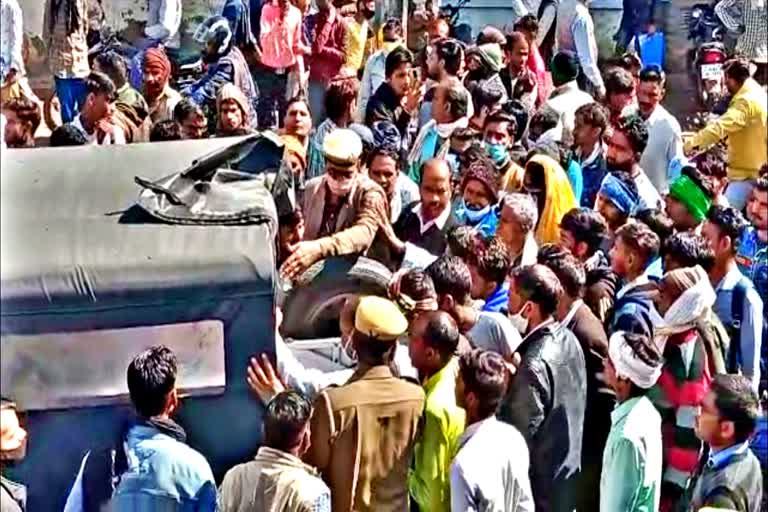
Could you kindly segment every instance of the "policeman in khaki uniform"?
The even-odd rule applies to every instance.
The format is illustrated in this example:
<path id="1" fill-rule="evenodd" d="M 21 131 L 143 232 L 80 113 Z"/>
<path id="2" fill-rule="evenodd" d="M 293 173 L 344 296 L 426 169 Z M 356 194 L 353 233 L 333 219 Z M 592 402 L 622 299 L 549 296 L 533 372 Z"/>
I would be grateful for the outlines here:
<path id="1" fill-rule="evenodd" d="M 361 299 L 355 314 L 355 326 L 352 341 L 358 356 L 357 370 L 344 386 L 325 389 L 316 397 L 311 422 L 311 445 L 305 459 L 319 470 L 330 487 L 334 512 L 357 511 L 408 511 L 408 494 L 407 477 L 425 403 L 425 394 L 420 386 L 394 376 L 390 367 L 398 337 L 406 331 L 409 322 L 394 303 L 381 297 L 367 296 Z"/>
<path id="2" fill-rule="evenodd" d="M 294 279 L 315 262 L 323 258 L 363 253 L 386 264 L 389 259 L 388 246 L 394 235 L 391 223 L 389 202 L 383 189 L 360 170 L 360 159 L 363 148 L 361 139 L 354 131 L 347 129 L 336 129 L 327 135 L 323 144 L 323 152 L 326 166 L 325 173 L 306 182 L 301 204 L 305 222 L 305 228 L 303 240 L 291 248 L 291 254 L 281 267 L 280 272 L 285 278 Z"/>

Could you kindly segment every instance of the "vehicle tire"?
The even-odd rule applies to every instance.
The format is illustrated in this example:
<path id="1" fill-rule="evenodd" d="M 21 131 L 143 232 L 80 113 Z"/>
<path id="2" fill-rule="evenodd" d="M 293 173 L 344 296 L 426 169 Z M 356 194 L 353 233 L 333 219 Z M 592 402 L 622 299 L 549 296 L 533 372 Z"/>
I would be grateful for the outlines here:
<path id="1" fill-rule="evenodd" d="M 296 282 L 293 289 L 288 292 L 283 303 L 283 319 L 281 331 L 284 338 L 305 339 L 339 336 L 338 318 L 345 299 L 355 294 L 366 294 L 385 295 L 391 272 L 382 264 L 364 257 L 356 258 L 343 258 L 339 257 L 326 259 L 310 267 Z"/>
<path id="2" fill-rule="evenodd" d="M 51 131 L 53 131 L 63 123 L 61 116 L 61 110 L 58 98 L 55 92 L 44 102 L 43 111 L 43 116 L 46 124 Z"/>

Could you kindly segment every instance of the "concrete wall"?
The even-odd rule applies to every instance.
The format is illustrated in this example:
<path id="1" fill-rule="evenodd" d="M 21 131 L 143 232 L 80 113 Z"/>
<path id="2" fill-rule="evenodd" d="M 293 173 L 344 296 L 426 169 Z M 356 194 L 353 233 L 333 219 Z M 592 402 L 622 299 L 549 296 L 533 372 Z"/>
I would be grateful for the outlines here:
<path id="1" fill-rule="evenodd" d="M 108 24 L 118 31 L 125 28 L 129 20 L 146 21 L 148 1 L 144 0 L 101 0 L 104 9 Z M 39 37 L 43 32 L 44 13 L 49 0 L 19 0 L 23 13 L 25 31 Z M 220 11 L 225 0 L 183 0 L 183 18 L 187 20 L 200 16 L 207 17 L 210 13 Z M 97 0 L 91 0 L 92 4 Z"/>

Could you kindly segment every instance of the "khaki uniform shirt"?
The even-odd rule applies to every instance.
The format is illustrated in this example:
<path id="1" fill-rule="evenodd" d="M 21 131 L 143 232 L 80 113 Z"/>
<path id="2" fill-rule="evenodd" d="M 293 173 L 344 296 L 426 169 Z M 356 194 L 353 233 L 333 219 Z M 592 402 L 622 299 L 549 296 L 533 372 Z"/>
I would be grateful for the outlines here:
<path id="1" fill-rule="evenodd" d="M 377 237 L 382 240 L 368 256 L 379 260 L 388 259 L 378 254 L 386 251 L 381 245 L 387 246 L 385 240 L 394 236 L 389 216 L 389 203 L 383 189 L 366 176 L 358 174 L 356 184 L 341 206 L 337 215 L 334 233 L 327 236 L 322 236 L 322 227 L 325 222 L 324 215 L 327 190 L 323 175 L 310 180 L 306 184 L 302 202 L 302 207 L 305 217 L 305 240 L 318 240 L 321 246 L 323 258 L 359 253 L 368 253 Z"/>
<path id="2" fill-rule="evenodd" d="M 153 124 L 167 120 L 173 120 L 174 118 L 173 114 L 176 105 L 181 99 L 181 95 L 167 84 L 161 93 L 149 106 L 150 110 L 149 114 Z"/>
<path id="3" fill-rule="evenodd" d="M 425 402 L 425 394 L 420 386 L 395 377 L 388 366 L 360 367 L 344 386 L 324 390 L 316 397 L 311 423 L 311 446 L 306 457 L 308 463 L 318 468 L 331 490 L 333 512 L 358 511 L 408 511 L 408 491 L 407 478 L 416 439 L 418 435 Z"/>

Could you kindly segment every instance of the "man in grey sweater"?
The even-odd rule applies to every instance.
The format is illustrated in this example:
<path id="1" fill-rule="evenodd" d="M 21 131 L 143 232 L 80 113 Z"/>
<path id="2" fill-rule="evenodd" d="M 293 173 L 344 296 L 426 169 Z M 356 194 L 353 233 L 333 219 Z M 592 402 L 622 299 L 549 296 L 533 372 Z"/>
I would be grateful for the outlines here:
<path id="1" fill-rule="evenodd" d="M 696 511 L 704 507 L 709 507 L 747 512 L 757 512 L 760 508 L 763 490 L 762 474 L 759 462 L 749 447 L 749 439 L 755 427 L 759 409 L 758 399 L 750 380 L 740 375 L 719 374 L 715 376 L 699 410 L 695 426 L 696 435 L 707 444 L 708 454 L 702 460 L 698 471 L 691 480 L 686 494 L 689 511 Z"/>

